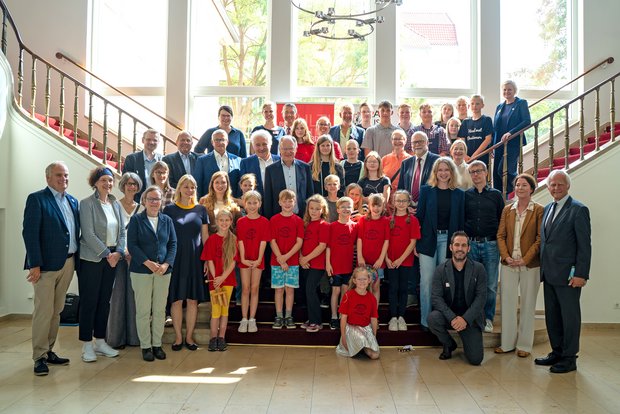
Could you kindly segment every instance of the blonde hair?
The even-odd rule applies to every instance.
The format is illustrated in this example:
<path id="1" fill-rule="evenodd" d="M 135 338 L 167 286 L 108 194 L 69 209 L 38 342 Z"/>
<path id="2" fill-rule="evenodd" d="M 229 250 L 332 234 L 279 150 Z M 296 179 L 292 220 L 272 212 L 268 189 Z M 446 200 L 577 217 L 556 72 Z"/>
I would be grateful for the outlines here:
<path id="1" fill-rule="evenodd" d="M 242 175 L 239 181 L 239 188 L 241 188 L 241 184 L 246 181 L 250 181 L 252 183 L 253 189 L 255 189 L 257 185 L 257 179 L 255 174 L 251 173 L 247 173 L 243 175 Z"/>
<path id="2" fill-rule="evenodd" d="M 451 144 L 450 149 L 450 151 L 449 151 L 451 155 L 454 148 L 458 146 L 462 146 L 465 152 L 465 156 L 467 153 L 467 147 L 466 142 L 462 139 L 457 139 Z"/>
<path id="3" fill-rule="evenodd" d="M 326 201 L 324 197 L 318 194 L 314 194 L 306 200 L 306 208 L 303 219 L 304 227 L 307 227 L 311 221 L 311 219 L 309 211 L 310 203 L 315 202 L 320 204 L 321 210 L 321 214 L 320 218 L 327 221 L 328 213 L 328 206 Z"/>
<path id="4" fill-rule="evenodd" d="M 446 135 L 450 140 L 458 138 L 458 131 L 457 133 L 457 137 L 452 138 L 450 135 L 449 130 L 449 124 L 452 122 L 456 122 L 458 126 L 457 130 L 458 128 L 459 130 L 462 123 L 457 117 L 452 116 L 446 123 L 446 128 L 445 126 Z"/>
<path id="5" fill-rule="evenodd" d="M 385 211 L 385 200 L 382 194 L 378 193 L 374 193 L 376 194 L 371 194 L 368 198 L 368 211 L 366 214 L 366 218 L 370 220 L 371 218 L 372 220 L 372 213 L 370 207 L 375 205 L 377 206 L 381 206 L 383 209 L 381 213 L 381 217 Z"/>
<path id="6" fill-rule="evenodd" d="M 367 178 L 369 177 L 369 173 L 367 165 L 368 164 L 367 162 L 368 158 L 373 157 L 378 160 L 378 167 L 377 174 L 378 178 L 381 178 L 385 176 L 383 171 L 382 160 L 378 152 L 374 151 L 370 151 L 364 159 L 363 172 L 362 178 Z"/>
<path id="7" fill-rule="evenodd" d="M 449 189 L 453 190 L 457 188 L 459 184 L 459 176 L 454 162 L 451 158 L 447 157 L 440 157 L 433 164 L 430 176 L 428 180 L 428 184 L 432 187 L 437 187 L 438 183 L 437 174 L 440 164 L 445 164 L 449 167 L 451 175 L 448 184 Z"/>
<path id="8" fill-rule="evenodd" d="M 319 182 L 322 169 L 322 163 L 320 151 L 320 145 L 326 142 L 330 143 L 331 148 L 329 156 L 329 174 L 336 174 L 337 172 L 335 166 L 337 162 L 335 155 L 334 148 L 334 144 L 331 136 L 327 135 L 323 135 L 317 140 L 313 154 L 311 163 L 312 165 L 312 179 Z"/>
<path id="9" fill-rule="evenodd" d="M 345 196 L 340 198 L 339 198 L 336 203 L 336 207 L 339 208 L 342 204 L 346 202 L 351 204 L 352 208 L 354 203 L 353 200 L 349 197 Z"/>
<path id="10" fill-rule="evenodd" d="M 357 276 L 363 273 L 366 273 L 368 277 L 369 281 L 366 290 L 369 291 L 371 290 L 372 281 L 373 279 L 368 268 L 364 266 L 360 266 L 358 267 L 357 267 L 353 270 L 352 275 L 349 281 L 349 289 L 355 289 L 356 287 L 355 280 Z"/>
<path id="11" fill-rule="evenodd" d="M 359 184 L 355 183 L 351 183 L 346 187 L 345 191 L 345 195 L 348 196 L 351 191 L 351 190 L 356 189 L 359 191 L 360 195 L 359 202 L 358 200 L 357 206 L 355 202 L 354 202 L 352 198 L 350 198 L 352 202 L 353 209 L 358 211 L 360 213 L 363 207 L 363 190 L 361 186 Z"/>
<path id="12" fill-rule="evenodd" d="M 393 201 L 394 199 L 394 204 L 396 204 L 396 199 L 399 195 L 402 196 L 402 195 L 406 196 L 409 201 L 409 206 L 411 202 L 411 197 L 410 193 L 406 190 L 402 189 L 398 189 L 394 194 Z M 395 225 L 396 209 L 394 206 L 390 222 L 390 229 L 393 229 Z M 406 216 L 406 223 L 410 225 L 411 219 L 411 214 L 407 213 Z"/>
<path id="13" fill-rule="evenodd" d="M 254 190 L 250 190 L 242 195 L 242 199 L 244 203 L 253 198 L 258 200 L 260 204 L 261 202 L 262 204 L 262 198 L 261 194 L 258 191 Z"/>
<path id="14" fill-rule="evenodd" d="M 184 174 L 179 180 L 177 184 L 173 201 L 178 204 L 181 200 L 181 188 L 186 184 L 184 183 L 189 182 L 194 185 L 195 189 L 194 195 L 190 197 L 190 204 L 194 204 L 194 205 L 198 203 L 197 196 L 197 183 L 193 176 L 188 174 Z"/>
<path id="15" fill-rule="evenodd" d="M 297 118 L 293 123 L 291 130 L 291 134 L 295 139 L 296 140 L 301 140 L 301 143 L 306 144 L 312 144 L 312 141 L 309 128 L 307 122 L 302 118 Z M 299 125 L 303 126 L 303 127 L 305 131 L 303 136 L 299 137 L 296 136 L 296 129 Z"/>
<path id="16" fill-rule="evenodd" d="M 450 117 L 447 121 L 446 119 L 446 125 L 450 118 L 453 118 L 454 116 L 454 106 L 450 103 L 444 103 L 441 107 L 439 113 L 440 111 L 440 122 L 443 123 L 443 111 L 444 107 L 448 107 L 451 109 L 451 113 Z"/>
<path id="17" fill-rule="evenodd" d="M 208 189 L 208 193 L 199 200 L 199 203 L 207 208 L 208 211 L 213 211 L 215 207 L 217 201 L 217 197 L 214 188 L 214 184 L 215 180 L 221 177 L 225 178 L 227 184 L 227 188 L 224 194 L 223 201 L 225 207 L 235 214 L 239 211 L 238 205 L 234 202 L 232 197 L 231 190 L 230 179 L 227 173 L 223 171 L 216 171 L 212 176 L 209 185 Z"/>
<path id="18" fill-rule="evenodd" d="M 229 217 L 231 221 L 231 225 L 228 230 L 224 238 L 222 246 L 222 252 L 223 268 L 226 269 L 234 260 L 236 254 L 237 244 L 237 238 L 232 231 L 232 226 L 234 219 L 232 212 L 226 209 L 220 209 L 216 216 L 216 227 L 217 225 L 217 219 L 222 216 L 225 215 Z"/>
<path id="19" fill-rule="evenodd" d="M 296 200 L 296 193 L 293 191 L 289 189 L 283 189 L 279 194 L 278 200 L 280 201 L 285 200 Z"/>

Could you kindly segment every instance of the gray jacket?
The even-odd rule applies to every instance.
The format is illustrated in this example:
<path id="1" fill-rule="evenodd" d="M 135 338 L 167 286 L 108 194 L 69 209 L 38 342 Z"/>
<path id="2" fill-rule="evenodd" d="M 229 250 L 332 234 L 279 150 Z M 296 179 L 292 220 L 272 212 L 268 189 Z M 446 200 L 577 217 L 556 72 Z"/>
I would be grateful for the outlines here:
<path id="1" fill-rule="evenodd" d="M 80 243 L 80 258 L 92 262 L 98 262 L 105 258 L 110 254 L 110 250 L 106 245 L 107 221 L 105 213 L 99 199 L 98 193 L 96 190 L 94 194 L 82 200 L 79 207 L 80 213 L 81 234 Z M 124 257 L 126 250 L 126 232 L 123 217 L 120 210 L 122 207 L 116 200 L 114 196 L 110 195 L 108 197 L 113 207 L 114 213 L 119 224 L 116 239 L 116 251 L 120 253 Z"/>

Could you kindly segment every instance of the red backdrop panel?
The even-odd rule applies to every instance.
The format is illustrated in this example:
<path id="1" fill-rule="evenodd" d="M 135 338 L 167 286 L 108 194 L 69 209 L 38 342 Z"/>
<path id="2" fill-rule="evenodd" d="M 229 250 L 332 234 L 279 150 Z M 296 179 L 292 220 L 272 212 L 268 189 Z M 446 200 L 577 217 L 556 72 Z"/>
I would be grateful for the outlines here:
<path id="1" fill-rule="evenodd" d="M 298 118 L 302 118 L 306 120 L 310 129 L 312 136 L 316 137 L 316 123 L 319 117 L 326 116 L 330 119 L 330 122 L 333 127 L 334 121 L 334 103 L 295 103 L 298 112 L 297 114 Z M 282 110 L 285 103 L 277 103 L 277 123 L 279 126 L 283 126 Z"/>

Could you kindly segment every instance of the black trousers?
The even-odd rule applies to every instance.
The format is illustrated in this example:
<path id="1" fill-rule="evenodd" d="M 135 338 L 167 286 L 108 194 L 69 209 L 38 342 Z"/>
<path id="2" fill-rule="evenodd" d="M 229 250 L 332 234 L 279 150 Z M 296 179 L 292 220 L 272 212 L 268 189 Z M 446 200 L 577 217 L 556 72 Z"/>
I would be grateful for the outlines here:
<path id="1" fill-rule="evenodd" d="M 80 267 L 78 271 L 78 282 L 80 298 L 79 325 L 79 341 L 91 341 L 93 337 L 102 339 L 106 338 L 107 326 L 110 306 L 110 302 L 116 273 L 116 269 L 111 267 L 105 258 L 98 262 L 92 262 L 84 260 L 80 260 Z"/>
<path id="2" fill-rule="evenodd" d="M 473 365 L 480 365 L 484 357 L 483 344 L 483 338 L 481 329 L 477 326 L 468 325 L 466 329 L 458 333 L 462 341 L 465 356 L 469 363 Z M 453 340 L 447 329 L 451 328 L 450 323 L 441 312 L 434 310 L 427 316 L 428 326 L 431 332 L 436 335 L 443 345 L 450 345 Z"/>
<path id="3" fill-rule="evenodd" d="M 406 310 L 408 291 L 408 286 L 409 278 L 412 273 L 412 267 L 405 266 L 401 266 L 396 269 L 384 269 L 388 277 L 389 285 L 389 289 L 388 293 L 390 313 L 391 317 L 404 317 Z"/>
<path id="4" fill-rule="evenodd" d="M 575 288 L 568 286 L 555 286 L 544 282 L 545 320 L 549 338 L 553 353 L 564 358 L 575 358 L 579 350 L 579 344 L 581 323 L 580 300 L 581 288 Z"/>
<path id="5" fill-rule="evenodd" d="M 312 324 L 322 324 L 320 303 L 317 288 L 325 271 L 326 270 L 312 269 L 304 269 L 306 277 L 305 286 L 305 290 L 309 322 Z"/>

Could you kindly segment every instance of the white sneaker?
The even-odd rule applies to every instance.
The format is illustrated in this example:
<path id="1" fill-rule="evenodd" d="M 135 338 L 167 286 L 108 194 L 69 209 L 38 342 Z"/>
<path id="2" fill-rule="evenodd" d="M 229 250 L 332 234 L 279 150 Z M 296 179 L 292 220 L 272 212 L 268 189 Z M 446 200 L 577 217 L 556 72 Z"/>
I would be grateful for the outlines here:
<path id="1" fill-rule="evenodd" d="M 397 326 L 399 331 L 407 331 L 407 326 L 406 322 L 402 316 L 398 318 Z"/>
<path id="2" fill-rule="evenodd" d="M 389 322 L 388 326 L 388 330 L 391 331 L 398 331 L 398 321 L 396 317 L 392 317 Z"/>
<path id="3" fill-rule="evenodd" d="M 493 331 L 493 324 L 492 320 L 486 319 L 486 323 L 485 326 L 484 331 L 488 333 L 492 333 Z"/>
<path id="4" fill-rule="evenodd" d="M 240 324 L 238 328 L 238 332 L 243 333 L 247 333 L 248 331 L 248 320 L 244 318 L 240 322 Z"/>
<path id="5" fill-rule="evenodd" d="M 111 358 L 116 357 L 119 355 L 119 351 L 116 350 L 111 347 L 103 340 L 96 340 L 94 345 L 93 347 L 96 354 L 105 356 Z"/>
<path id="6" fill-rule="evenodd" d="M 82 353 L 82 360 L 85 362 L 93 362 L 97 361 L 97 356 L 94 350 L 93 343 L 91 342 L 85 342 L 83 346 Z"/>
<path id="7" fill-rule="evenodd" d="M 253 333 L 257 332 L 257 328 L 256 319 L 249 319 L 248 321 L 248 325 L 247 332 L 252 333 Z"/>

